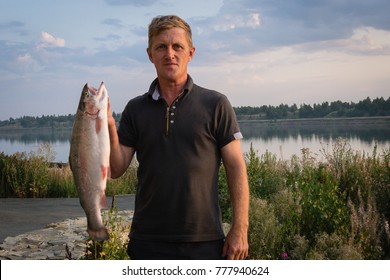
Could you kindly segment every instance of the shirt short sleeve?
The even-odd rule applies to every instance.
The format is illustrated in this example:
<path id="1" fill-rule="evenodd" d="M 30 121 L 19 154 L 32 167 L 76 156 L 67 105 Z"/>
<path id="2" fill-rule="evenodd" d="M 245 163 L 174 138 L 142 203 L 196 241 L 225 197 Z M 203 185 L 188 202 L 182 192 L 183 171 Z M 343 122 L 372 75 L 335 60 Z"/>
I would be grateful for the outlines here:
<path id="1" fill-rule="evenodd" d="M 216 135 L 219 149 L 221 148 L 229 143 L 234 140 L 238 140 L 244 138 L 240 130 L 234 109 L 233 108 L 225 95 L 221 95 L 221 97 L 218 103 L 216 110 L 215 120 L 216 130 Z"/>

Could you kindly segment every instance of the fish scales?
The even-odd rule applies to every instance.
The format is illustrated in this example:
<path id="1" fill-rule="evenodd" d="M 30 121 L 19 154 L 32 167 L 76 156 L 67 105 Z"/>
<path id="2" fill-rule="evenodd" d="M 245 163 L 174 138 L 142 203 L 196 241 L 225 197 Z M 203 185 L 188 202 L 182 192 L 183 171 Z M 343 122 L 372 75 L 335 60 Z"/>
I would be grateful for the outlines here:
<path id="1" fill-rule="evenodd" d="M 110 146 L 107 118 L 108 95 L 103 81 L 98 89 L 92 87 L 86 84 L 82 91 L 77 111 L 73 127 L 71 142 L 69 161 L 73 176 L 77 189 L 81 205 L 85 212 L 88 226 L 87 230 L 90 237 L 95 240 L 108 240 L 109 236 L 107 228 L 104 226 L 101 215 L 101 208 L 107 208 L 105 192 L 106 188 L 106 182 L 110 172 L 109 166 Z"/>

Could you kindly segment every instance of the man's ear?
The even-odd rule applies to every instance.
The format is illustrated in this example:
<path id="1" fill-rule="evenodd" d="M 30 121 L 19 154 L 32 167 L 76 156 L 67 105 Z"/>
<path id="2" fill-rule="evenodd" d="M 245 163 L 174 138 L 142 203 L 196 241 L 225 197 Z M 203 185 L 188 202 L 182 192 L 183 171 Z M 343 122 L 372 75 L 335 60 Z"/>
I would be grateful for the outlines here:
<path id="1" fill-rule="evenodd" d="M 148 55 L 150 61 L 153 63 L 152 53 L 148 47 L 146 50 L 146 51 Z"/>
<path id="2" fill-rule="evenodd" d="M 189 60 L 187 61 L 191 61 L 193 59 L 195 52 L 195 47 L 192 47 L 189 52 Z"/>

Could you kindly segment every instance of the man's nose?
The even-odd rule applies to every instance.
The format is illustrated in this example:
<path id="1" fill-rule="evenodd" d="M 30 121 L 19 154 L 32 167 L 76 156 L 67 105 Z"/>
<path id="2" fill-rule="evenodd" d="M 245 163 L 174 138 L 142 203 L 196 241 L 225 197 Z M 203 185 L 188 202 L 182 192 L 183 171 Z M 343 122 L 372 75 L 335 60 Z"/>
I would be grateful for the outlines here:
<path id="1" fill-rule="evenodd" d="M 173 47 L 172 46 L 168 46 L 166 50 L 166 56 L 171 59 L 175 57 L 175 51 Z"/>

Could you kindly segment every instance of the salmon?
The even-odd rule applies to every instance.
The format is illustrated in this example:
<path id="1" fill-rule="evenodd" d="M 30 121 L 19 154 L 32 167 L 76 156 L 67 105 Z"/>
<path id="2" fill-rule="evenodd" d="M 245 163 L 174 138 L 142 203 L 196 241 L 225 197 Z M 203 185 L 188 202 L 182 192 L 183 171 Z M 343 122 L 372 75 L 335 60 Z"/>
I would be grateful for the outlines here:
<path id="1" fill-rule="evenodd" d="M 103 81 L 98 89 L 92 87 L 87 84 L 83 88 L 77 110 L 73 127 L 70 150 L 69 161 L 73 176 L 74 181 L 78 192 L 80 203 L 87 217 L 87 231 L 90 237 L 94 240 L 105 240 L 109 239 L 108 229 L 103 224 L 101 213 L 101 209 L 107 208 L 107 204 L 105 192 L 107 179 L 110 172 L 109 162 L 110 150 L 110 144 L 107 120 L 108 95 Z"/>

